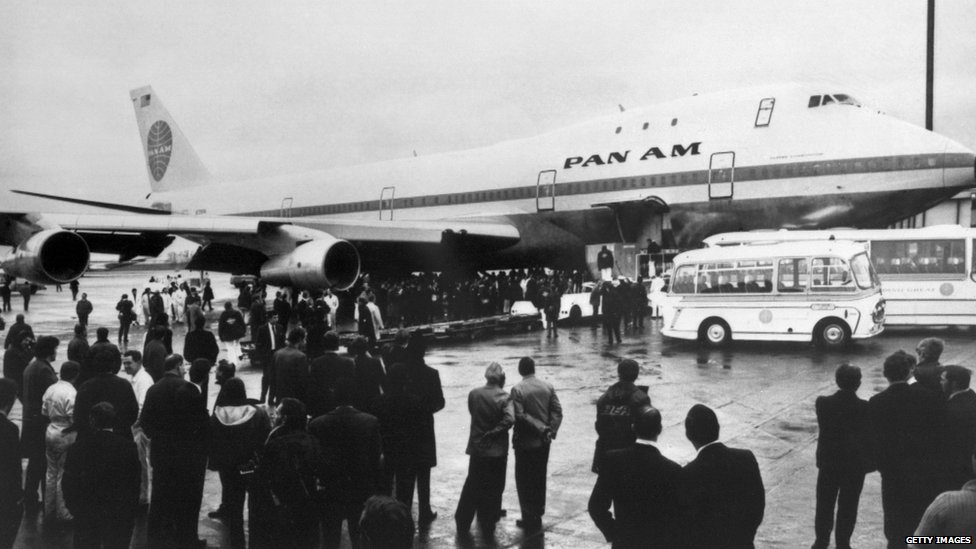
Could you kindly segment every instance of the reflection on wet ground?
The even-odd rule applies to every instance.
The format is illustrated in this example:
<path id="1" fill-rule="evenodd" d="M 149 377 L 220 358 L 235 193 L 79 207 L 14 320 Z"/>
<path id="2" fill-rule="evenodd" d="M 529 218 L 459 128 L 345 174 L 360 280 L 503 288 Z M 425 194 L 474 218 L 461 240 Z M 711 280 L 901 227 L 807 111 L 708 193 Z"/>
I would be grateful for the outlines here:
<path id="1" fill-rule="evenodd" d="M 648 385 L 652 403 L 662 411 L 665 429 L 659 442 L 663 453 L 682 464 L 694 459 L 695 451 L 684 436 L 683 415 L 696 402 L 715 408 L 722 427 L 721 439 L 730 445 L 752 449 L 759 461 L 767 493 L 766 515 L 758 536 L 757 546 L 791 548 L 807 546 L 812 542 L 816 469 L 814 459 L 817 431 L 813 404 L 816 396 L 834 392 L 833 371 L 843 361 L 860 366 L 865 376 L 859 394 L 864 399 L 887 387 L 881 372 L 884 357 L 898 349 L 912 351 L 919 339 L 935 334 L 947 340 L 943 363 L 973 365 L 976 349 L 971 332 L 963 329 L 892 330 L 838 352 L 827 352 L 805 344 L 735 343 L 724 349 L 706 350 L 691 342 L 664 339 L 658 332 L 658 321 L 650 321 L 645 328 L 625 331 L 623 344 L 608 345 L 599 326 L 581 326 L 561 329 L 558 339 L 546 339 L 544 331 L 511 334 L 475 342 L 435 344 L 429 351 L 428 362 L 440 371 L 447 405 L 436 417 L 439 463 L 432 476 L 433 503 L 440 516 L 428 531 L 421 533 L 415 547 L 593 547 L 605 544 L 586 513 L 586 503 L 596 477 L 590 471 L 594 442 L 595 400 L 616 378 L 616 362 L 631 357 L 641 364 L 639 384 Z M 554 384 L 564 409 L 565 420 L 552 449 L 545 531 L 527 538 L 514 522 L 520 517 L 511 457 L 503 504 L 508 511 L 491 540 L 482 539 L 474 528 L 472 539 L 457 538 L 452 518 L 469 461 L 464 453 L 469 420 L 466 404 L 467 391 L 484 383 L 483 371 L 491 361 L 498 361 L 506 371 L 508 387 L 519 381 L 516 364 L 521 356 L 535 357 L 539 376 Z M 38 333 L 57 333 L 66 342 L 74 309 L 69 294 L 47 291 L 35 297 L 29 319 Z M 122 289 L 140 285 L 144 277 L 86 278 L 82 284 L 96 307 L 91 323 L 114 327 L 114 305 Z M 879 478 L 873 473 L 866 482 L 853 545 L 860 547 L 883 547 Z M 209 473 L 199 529 L 212 546 L 226 545 L 222 524 L 205 516 L 219 504 L 219 484 L 214 473 Z M 18 544 L 24 547 L 69 546 L 67 533 L 46 538 L 34 532 L 38 522 L 31 522 Z M 245 364 L 239 373 L 252 396 L 260 388 L 260 374 Z M 178 327 L 174 347 L 181 350 L 184 330 Z M 231 288 L 221 281 L 216 288 L 229 297 Z M 141 346 L 142 332 L 138 328 L 132 342 Z M 144 528 L 136 539 L 136 546 L 144 546 Z M 211 384 L 211 401 L 216 397 L 216 386 Z M 3 314 L 11 324 L 13 313 Z"/>

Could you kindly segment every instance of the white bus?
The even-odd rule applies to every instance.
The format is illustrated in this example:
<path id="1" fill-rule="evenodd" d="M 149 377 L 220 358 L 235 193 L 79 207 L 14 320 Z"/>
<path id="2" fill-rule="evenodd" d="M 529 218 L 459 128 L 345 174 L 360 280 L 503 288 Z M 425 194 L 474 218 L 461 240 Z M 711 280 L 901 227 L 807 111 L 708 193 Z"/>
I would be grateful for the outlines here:
<path id="1" fill-rule="evenodd" d="M 730 340 L 809 341 L 831 348 L 843 346 L 851 340 L 871 337 L 884 331 L 885 302 L 881 294 L 880 283 L 862 244 L 844 242 L 808 242 L 762 246 L 717 247 L 685 252 L 676 257 L 670 290 L 664 302 L 662 334 L 670 337 L 697 340 L 713 346 L 725 344 Z"/>
<path id="2" fill-rule="evenodd" d="M 974 268 L 974 242 L 976 238 L 976 229 L 951 224 L 913 229 L 888 229 L 868 230 L 846 229 L 807 231 L 776 231 L 729 233 L 715 235 L 704 240 L 707 246 L 826 240 L 848 240 L 865 244 L 880 279 L 887 304 L 886 325 L 976 325 L 976 272 Z"/>

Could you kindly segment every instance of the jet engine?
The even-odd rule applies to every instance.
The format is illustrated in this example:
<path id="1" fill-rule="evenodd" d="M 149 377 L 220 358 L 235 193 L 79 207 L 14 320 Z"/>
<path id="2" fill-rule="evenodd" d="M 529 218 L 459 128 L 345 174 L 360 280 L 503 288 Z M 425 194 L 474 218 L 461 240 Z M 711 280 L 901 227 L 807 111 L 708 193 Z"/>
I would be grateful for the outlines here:
<path id="1" fill-rule="evenodd" d="M 261 266 L 260 275 L 262 280 L 273 285 L 288 286 L 299 288 L 320 288 L 329 287 L 341 290 L 349 288 L 358 279 L 360 268 L 360 257 L 355 247 L 347 241 L 329 237 L 312 240 L 301 244 L 291 252 L 274 256 Z"/>
<path id="2" fill-rule="evenodd" d="M 84 239 L 73 232 L 55 229 L 49 229 L 35 233 L 17 246 L 9 257 L 1 265 L 6 275 L 26 279 L 32 282 L 44 284 L 60 284 L 67 283 L 82 276 L 88 268 L 90 257 L 90 251 Z"/>

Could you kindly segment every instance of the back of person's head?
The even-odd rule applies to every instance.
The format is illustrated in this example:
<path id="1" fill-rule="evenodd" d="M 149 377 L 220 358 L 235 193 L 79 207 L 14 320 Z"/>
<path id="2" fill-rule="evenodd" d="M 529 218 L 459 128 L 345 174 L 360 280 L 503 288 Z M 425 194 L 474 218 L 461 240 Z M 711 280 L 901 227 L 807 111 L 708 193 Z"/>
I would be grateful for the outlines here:
<path id="1" fill-rule="evenodd" d="M 193 361 L 189 370 L 189 377 L 190 381 L 197 384 L 201 384 L 208 379 L 212 366 L 212 364 L 208 358 L 198 358 Z"/>
<path id="2" fill-rule="evenodd" d="M 115 428 L 117 415 L 114 407 L 111 403 L 103 401 L 96 404 L 92 407 L 89 413 L 89 422 L 92 429 L 97 430 Z"/>
<path id="3" fill-rule="evenodd" d="M 902 350 L 898 350 L 890 355 L 885 359 L 883 370 L 885 378 L 892 382 L 897 381 L 904 381 L 908 379 L 916 362 L 915 357 L 906 353 Z"/>
<path id="4" fill-rule="evenodd" d="M 696 404 L 689 409 L 685 421 L 686 437 L 697 447 L 716 441 L 719 437 L 719 433 L 720 429 L 717 417 L 713 410 L 707 406 L 700 404 Z"/>
<path id="5" fill-rule="evenodd" d="M 34 356 L 41 359 L 46 359 L 57 352 L 56 351 L 60 341 L 55 337 L 46 335 L 44 336 L 40 336 L 36 341 L 34 345 Z"/>
<path id="6" fill-rule="evenodd" d="M 339 337 L 337 333 L 333 331 L 328 331 L 323 337 L 323 345 L 325 350 L 333 351 L 337 351 L 339 348 Z"/>
<path id="7" fill-rule="evenodd" d="M 74 331 L 73 332 L 75 336 L 80 336 L 78 337 L 85 336 L 87 332 L 87 331 L 85 326 L 80 324 L 76 324 L 74 327 Z"/>
<path id="8" fill-rule="evenodd" d="M 394 344 L 401 346 L 405 346 L 408 342 L 410 338 L 410 334 L 408 330 L 400 328 L 396 333 L 394 337 Z"/>
<path id="9" fill-rule="evenodd" d="M 89 361 L 92 371 L 98 373 L 117 373 L 121 367 L 121 354 L 116 347 L 94 347 L 89 356 Z"/>
<path id="10" fill-rule="evenodd" d="M 278 409 L 278 414 L 280 419 L 281 425 L 288 429 L 304 430 L 307 423 L 307 413 L 305 404 L 297 399 L 288 397 L 281 400 Z"/>
<path id="11" fill-rule="evenodd" d="M 143 357 L 141 352 L 137 350 L 128 350 L 123 353 L 123 357 L 129 357 L 135 362 L 141 362 Z"/>
<path id="12" fill-rule="evenodd" d="M 59 375 L 61 380 L 71 382 L 77 379 L 80 374 L 80 365 L 78 362 L 69 360 L 62 364 Z"/>
<path id="13" fill-rule="evenodd" d="M 617 368 L 618 374 L 620 381 L 633 383 L 637 379 L 639 372 L 639 365 L 634 359 L 625 359 L 620 361 Z"/>
<path id="14" fill-rule="evenodd" d="M 96 331 L 96 336 L 98 341 L 108 341 L 109 333 L 109 329 L 105 327 L 98 327 Z"/>
<path id="15" fill-rule="evenodd" d="M 924 339 L 919 342 L 916 348 L 916 351 L 922 360 L 938 361 L 939 360 L 944 349 L 944 341 L 938 338 L 932 337 Z"/>
<path id="16" fill-rule="evenodd" d="M 844 390 L 852 390 L 856 391 L 861 385 L 862 375 L 860 368 L 845 362 L 838 366 L 835 372 L 835 380 L 838 387 Z"/>
<path id="17" fill-rule="evenodd" d="M 339 377 L 335 383 L 334 396 L 336 404 L 340 406 L 349 405 L 353 404 L 357 391 L 357 387 L 355 382 L 352 378 L 346 377 Z"/>
<path id="18" fill-rule="evenodd" d="M 225 380 L 220 392 L 221 406 L 244 406 L 247 402 L 247 397 L 245 383 L 239 378 L 234 377 Z"/>
<path id="19" fill-rule="evenodd" d="M 162 341 L 165 337 L 167 333 L 167 328 L 161 324 L 153 327 L 151 340 L 158 340 Z"/>
<path id="20" fill-rule="evenodd" d="M 360 305 L 364 305 L 368 302 L 367 301 L 366 297 L 362 296 L 361 296 L 357 298 L 357 303 Z"/>
<path id="21" fill-rule="evenodd" d="M 305 340 L 306 336 L 306 331 L 300 327 L 296 327 L 289 332 L 287 339 L 290 344 L 296 345 L 300 343 Z"/>
<path id="22" fill-rule="evenodd" d="M 947 365 L 942 369 L 947 381 L 955 385 L 956 390 L 963 390 L 969 387 L 971 382 L 972 371 L 969 369 L 959 365 Z"/>
<path id="23" fill-rule="evenodd" d="M 662 431 L 662 418 L 660 413 L 657 409 L 650 406 L 643 406 L 633 414 L 633 430 L 638 438 L 648 440 L 656 440 Z"/>
<path id="24" fill-rule="evenodd" d="M 0 410 L 4 411 L 11 407 L 16 399 L 19 388 L 17 384 L 14 380 L 7 378 L 0 378 Z"/>
<path id="25" fill-rule="evenodd" d="M 358 336 L 349 344 L 348 349 L 351 354 L 358 355 L 362 355 L 366 353 L 369 347 L 367 338 L 363 336 Z"/>
<path id="26" fill-rule="evenodd" d="M 16 323 L 23 323 L 25 322 L 25 318 L 24 314 L 20 313 L 16 315 Z"/>
<path id="27" fill-rule="evenodd" d="M 233 307 L 233 305 L 231 301 L 225 301 L 224 306 L 225 310 L 231 310 Z"/>
<path id="28" fill-rule="evenodd" d="M 205 315 L 200 307 L 196 306 L 192 306 L 187 309 L 188 322 L 191 330 L 201 330 L 205 328 L 206 324 L 206 320 Z"/>
<path id="29" fill-rule="evenodd" d="M 407 505 L 392 497 L 383 495 L 373 495 L 365 502 L 359 525 L 360 529 L 360 546 L 364 549 L 408 549 L 412 548 L 415 526 L 410 510 Z"/>
<path id="30" fill-rule="evenodd" d="M 411 333 L 406 349 L 406 352 L 411 361 L 415 363 L 415 364 L 423 361 L 426 353 L 427 344 L 426 340 L 421 332 L 416 330 Z"/>
<path id="31" fill-rule="evenodd" d="M 486 369 L 484 376 L 488 382 L 493 384 L 500 385 L 504 384 L 505 374 L 500 364 L 496 362 L 492 362 Z"/>
<path id="32" fill-rule="evenodd" d="M 174 371 L 178 372 L 183 365 L 185 361 L 183 356 L 179 354 L 174 353 L 166 357 L 164 364 L 164 371 L 167 372 Z"/>
<path id="33" fill-rule="evenodd" d="M 535 373 L 535 364 L 534 360 L 530 357 L 526 356 L 521 358 L 518 364 L 518 370 L 520 375 L 524 376 L 531 375 Z"/>
<path id="34" fill-rule="evenodd" d="M 219 375 L 226 379 L 234 378 L 236 374 L 236 364 L 230 362 L 225 359 L 220 359 L 217 366 L 217 371 Z"/>

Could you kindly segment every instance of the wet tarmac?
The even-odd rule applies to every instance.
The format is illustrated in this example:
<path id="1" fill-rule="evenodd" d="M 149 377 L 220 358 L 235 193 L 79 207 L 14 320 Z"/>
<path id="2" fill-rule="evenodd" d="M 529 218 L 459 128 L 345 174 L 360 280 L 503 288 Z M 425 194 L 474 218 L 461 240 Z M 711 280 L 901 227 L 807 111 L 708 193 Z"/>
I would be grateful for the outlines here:
<path id="1" fill-rule="evenodd" d="M 544 331 L 504 335 L 475 342 L 435 344 L 428 352 L 428 363 L 440 371 L 447 405 L 436 417 L 439 465 L 432 472 L 432 504 L 440 517 L 417 537 L 416 548 L 487 547 L 578 548 L 607 546 L 587 514 L 586 504 L 596 476 L 589 471 L 595 442 L 595 400 L 616 378 L 616 363 L 623 358 L 634 358 L 642 365 L 638 384 L 648 385 L 652 403 L 661 410 L 665 425 L 659 444 L 664 454 L 683 465 L 695 457 L 694 447 L 684 438 L 683 417 L 692 404 L 703 403 L 715 409 L 721 424 L 721 439 L 730 446 L 751 449 L 758 458 L 766 490 L 766 514 L 757 536 L 757 547 L 784 548 L 806 547 L 812 543 L 816 477 L 815 454 L 817 434 L 814 398 L 834 391 L 833 371 L 844 360 L 860 366 L 865 377 L 858 395 L 866 399 L 887 386 L 880 370 L 884 357 L 900 348 L 911 353 L 919 339 L 935 334 L 947 341 L 942 363 L 973 366 L 976 347 L 971 330 L 944 328 L 888 331 L 879 337 L 859 342 L 840 352 L 826 352 L 805 344 L 734 344 L 723 350 L 701 350 L 696 343 L 665 339 L 658 332 L 659 321 L 647 320 L 644 328 L 625 331 L 622 344 L 608 345 L 598 326 L 560 328 L 559 338 L 547 339 Z M 507 511 L 491 540 L 482 539 L 473 526 L 474 538 L 458 538 L 452 518 L 469 463 L 464 453 L 469 422 L 465 399 L 469 390 L 484 383 L 483 371 L 491 361 L 498 361 L 506 371 L 509 387 L 518 381 L 517 362 L 522 355 L 535 357 L 538 376 L 554 384 L 566 417 L 551 450 L 547 506 L 543 531 L 527 536 L 514 523 L 520 517 L 514 479 L 514 457 L 510 457 L 503 504 Z M 54 334 L 67 343 L 74 320 L 74 307 L 69 292 L 55 293 L 53 286 L 33 297 L 28 319 L 37 334 Z M 110 326 L 114 340 L 116 325 L 114 305 L 125 288 L 142 287 L 149 273 L 117 277 L 86 277 L 81 284 L 94 305 L 90 333 L 99 325 Z M 863 548 L 884 547 L 879 476 L 875 472 L 866 479 L 853 546 Z M 212 547 L 228 546 L 222 524 L 205 516 L 219 504 L 219 483 L 216 473 L 208 472 L 199 530 Z M 46 531 L 39 517 L 25 519 L 16 547 L 70 547 L 70 532 Z M 260 374 L 245 363 L 238 371 L 252 397 L 259 393 Z M 219 300 L 237 295 L 226 278 L 213 278 Z M 145 547 L 145 520 L 141 520 L 132 547 Z M 181 350 L 185 327 L 175 326 L 174 349 Z M 142 348 L 143 330 L 135 327 L 130 344 Z M 22 302 L 15 298 L 15 311 L 2 314 L 9 327 Z M 19 423 L 20 410 L 17 404 L 11 418 Z M 211 382 L 210 403 L 216 398 L 216 386 Z"/>

